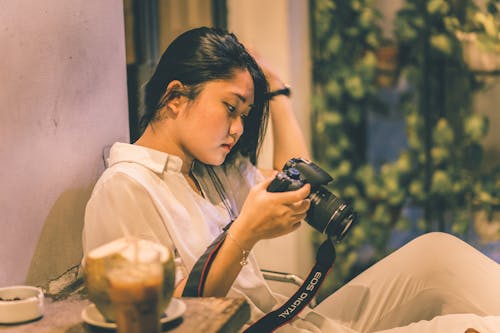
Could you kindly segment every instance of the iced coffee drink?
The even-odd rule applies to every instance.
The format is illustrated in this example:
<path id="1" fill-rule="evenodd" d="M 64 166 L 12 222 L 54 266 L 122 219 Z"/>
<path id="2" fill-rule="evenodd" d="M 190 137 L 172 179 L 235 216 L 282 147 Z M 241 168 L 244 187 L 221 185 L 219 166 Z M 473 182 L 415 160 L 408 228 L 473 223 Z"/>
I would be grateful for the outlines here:
<path id="1" fill-rule="evenodd" d="M 114 312 L 118 333 L 160 333 L 160 301 L 162 293 L 163 271 L 158 252 L 151 249 L 140 249 L 131 247 L 131 253 L 127 261 L 108 269 L 107 276 L 109 283 L 109 288 L 108 292 L 111 300 Z"/>

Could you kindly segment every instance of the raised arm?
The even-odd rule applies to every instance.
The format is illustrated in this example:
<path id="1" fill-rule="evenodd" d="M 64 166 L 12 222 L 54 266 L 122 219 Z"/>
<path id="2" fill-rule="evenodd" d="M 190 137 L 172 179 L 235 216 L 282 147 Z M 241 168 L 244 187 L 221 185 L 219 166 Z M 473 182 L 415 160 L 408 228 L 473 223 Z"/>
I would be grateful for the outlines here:
<path id="1" fill-rule="evenodd" d="M 281 170 L 286 161 L 293 157 L 301 157 L 310 159 L 310 153 L 303 134 L 293 110 L 290 96 L 280 94 L 273 97 L 270 101 L 270 108 L 273 137 L 273 168 L 277 170 Z M 270 91 L 273 92 L 285 88 L 285 84 L 275 72 L 260 59 L 257 56 L 256 58 L 264 72 L 269 85 Z"/>

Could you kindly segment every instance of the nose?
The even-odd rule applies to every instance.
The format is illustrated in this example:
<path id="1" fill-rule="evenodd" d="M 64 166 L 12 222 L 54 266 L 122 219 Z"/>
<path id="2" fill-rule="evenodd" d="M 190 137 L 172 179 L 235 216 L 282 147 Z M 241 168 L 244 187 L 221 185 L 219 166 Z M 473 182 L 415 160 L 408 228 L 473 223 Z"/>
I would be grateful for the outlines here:
<path id="1" fill-rule="evenodd" d="M 242 118 L 240 117 L 234 117 L 231 121 L 230 129 L 229 130 L 229 134 L 234 137 L 238 138 L 243 134 L 244 128 L 244 122 Z"/>

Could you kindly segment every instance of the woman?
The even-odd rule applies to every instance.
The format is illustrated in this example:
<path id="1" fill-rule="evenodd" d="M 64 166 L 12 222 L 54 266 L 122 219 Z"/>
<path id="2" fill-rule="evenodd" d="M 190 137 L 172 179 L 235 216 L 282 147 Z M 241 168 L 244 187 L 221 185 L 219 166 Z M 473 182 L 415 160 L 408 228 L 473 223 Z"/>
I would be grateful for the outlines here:
<path id="1" fill-rule="evenodd" d="M 227 235 L 213 263 L 205 283 L 204 296 L 244 296 L 252 307 L 252 321 L 280 305 L 285 298 L 272 292 L 260 273 L 258 264 L 250 251 L 259 240 L 279 237 L 298 229 L 309 208 L 309 184 L 295 191 L 271 193 L 266 190 L 275 173 L 262 172 L 254 166 L 266 125 L 269 102 L 274 140 L 274 169 L 279 170 L 290 157 L 309 157 L 305 142 L 294 117 L 287 94 L 271 92 L 285 92 L 283 83 L 269 69 L 264 72 L 233 34 L 210 28 L 198 28 L 183 33 L 167 48 L 145 90 L 144 132 L 134 144 L 115 143 L 111 149 L 108 168 L 97 183 L 87 206 L 83 236 L 85 252 L 128 233 L 157 241 L 171 248 L 176 254 L 176 296 L 181 296 L 190 270 L 208 245 L 228 224 Z M 301 314 L 299 319 L 281 328 L 279 332 L 363 332 L 402 327 L 419 320 L 449 313 L 472 312 L 477 314 L 455 318 L 444 316 L 417 325 L 417 332 L 432 331 L 440 325 L 462 329 L 462 319 L 484 329 L 500 325 L 500 317 L 483 318 L 478 315 L 500 314 L 498 297 L 474 295 L 473 289 L 482 285 L 499 294 L 499 287 L 485 279 L 471 283 L 469 287 L 461 288 L 467 275 L 455 277 L 459 284 L 451 289 L 445 288 L 447 283 L 432 284 L 437 280 L 428 278 L 436 268 L 459 272 L 465 265 L 445 258 L 436 265 L 429 264 L 405 269 L 397 263 L 419 262 L 419 254 L 443 246 L 450 251 L 449 258 L 474 258 L 472 265 L 500 279 L 500 270 L 497 265 L 459 241 L 440 234 L 433 234 L 414 242 L 373 267 L 319 305 L 316 310 Z M 443 305 L 448 305 L 447 291 L 460 299 L 449 308 L 419 304 L 421 294 L 425 296 L 424 300 L 434 302 L 437 296 L 444 297 Z M 466 289 L 464 305 L 461 293 L 453 288 Z M 396 311 L 412 305 L 419 309 L 407 308 L 404 312 Z M 436 293 L 429 292 L 428 287 L 440 291 Z M 421 276 L 413 282 L 416 271 Z"/>

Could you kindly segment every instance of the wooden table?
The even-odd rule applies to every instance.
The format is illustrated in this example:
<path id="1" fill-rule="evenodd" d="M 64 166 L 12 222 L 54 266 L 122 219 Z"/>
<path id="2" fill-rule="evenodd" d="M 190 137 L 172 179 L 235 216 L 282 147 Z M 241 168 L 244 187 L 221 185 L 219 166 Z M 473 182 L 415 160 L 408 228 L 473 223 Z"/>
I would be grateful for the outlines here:
<path id="1" fill-rule="evenodd" d="M 227 333 L 238 332 L 250 317 L 250 309 L 248 304 L 244 299 L 224 298 L 181 298 L 187 307 L 182 317 L 163 326 L 163 330 L 171 333 L 190 333 L 194 332 L 213 333 Z M 93 327 L 83 322 L 81 315 L 82 310 L 91 303 L 86 298 L 80 295 L 73 295 L 65 299 L 54 301 L 46 298 L 44 315 L 41 319 L 28 323 L 13 325 L 0 325 L 0 332 L 5 333 L 9 332 L 44 333 L 90 333 L 113 332 L 114 330 Z"/>

